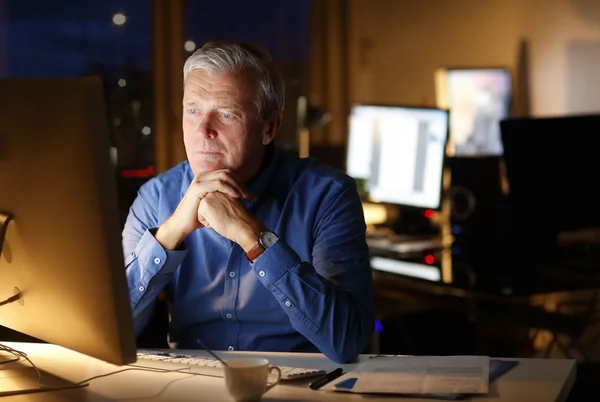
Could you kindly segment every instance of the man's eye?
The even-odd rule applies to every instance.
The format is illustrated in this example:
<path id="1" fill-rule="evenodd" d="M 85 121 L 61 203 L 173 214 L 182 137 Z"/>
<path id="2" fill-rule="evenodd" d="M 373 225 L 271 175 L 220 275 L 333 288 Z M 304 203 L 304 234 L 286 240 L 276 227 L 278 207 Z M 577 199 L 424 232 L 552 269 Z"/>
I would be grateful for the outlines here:
<path id="1" fill-rule="evenodd" d="M 197 109 L 188 109 L 188 113 L 191 114 L 195 114 L 197 113 Z"/>
<path id="2" fill-rule="evenodd" d="M 231 118 L 231 114 L 229 113 L 222 113 L 223 117 L 227 119 Z"/>

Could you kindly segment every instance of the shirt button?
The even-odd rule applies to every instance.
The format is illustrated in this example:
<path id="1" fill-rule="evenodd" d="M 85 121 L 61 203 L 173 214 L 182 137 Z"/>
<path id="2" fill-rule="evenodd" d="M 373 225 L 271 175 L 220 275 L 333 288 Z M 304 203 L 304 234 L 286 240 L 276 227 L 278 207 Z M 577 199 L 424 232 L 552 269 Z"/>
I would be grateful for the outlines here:
<path id="1" fill-rule="evenodd" d="M 232 314 L 228 313 L 226 314 L 226 318 L 231 319 L 232 318 Z"/>
<path id="2" fill-rule="evenodd" d="M 265 272 L 261 270 L 260 272 L 259 270 L 259 276 L 263 277 L 267 274 Z"/>
<path id="3" fill-rule="evenodd" d="M 231 271 L 230 270 L 229 275 L 231 278 L 235 277 L 235 272 Z"/>
<path id="4" fill-rule="evenodd" d="M 229 351 L 233 351 L 234 349 L 234 347 L 233 346 L 229 346 L 228 349 Z"/>
<path id="5" fill-rule="evenodd" d="M 138 290 L 141 292 L 143 292 L 145 289 L 145 287 L 143 286 L 139 286 Z"/>
<path id="6" fill-rule="evenodd" d="M 286 306 L 289 307 L 291 306 L 291 302 L 288 300 L 286 300 L 285 303 Z"/>
<path id="7" fill-rule="evenodd" d="M 154 259 L 154 263 L 156 264 L 160 264 L 161 260 L 161 259 L 157 257 L 155 258 Z"/>

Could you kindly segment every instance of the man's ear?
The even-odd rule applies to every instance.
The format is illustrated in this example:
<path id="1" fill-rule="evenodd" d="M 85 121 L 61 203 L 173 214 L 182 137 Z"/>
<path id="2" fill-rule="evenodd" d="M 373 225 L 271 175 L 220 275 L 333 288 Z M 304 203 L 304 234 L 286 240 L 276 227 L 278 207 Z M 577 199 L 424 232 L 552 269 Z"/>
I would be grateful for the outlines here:
<path id="1" fill-rule="evenodd" d="M 263 145 L 266 145 L 272 142 L 276 135 L 282 123 L 283 113 L 279 110 L 274 110 L 269 116 L 263 130 L 262 141 Z"/>

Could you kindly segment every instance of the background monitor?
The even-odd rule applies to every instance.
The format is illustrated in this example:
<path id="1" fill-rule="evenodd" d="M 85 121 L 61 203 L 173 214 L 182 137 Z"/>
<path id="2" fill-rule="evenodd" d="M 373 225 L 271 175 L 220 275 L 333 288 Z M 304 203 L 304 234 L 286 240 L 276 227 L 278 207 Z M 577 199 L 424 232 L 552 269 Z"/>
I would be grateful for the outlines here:
<path id="1" fill-rule="evenodd" d="M 404 206 L 432 209 L 440 209 L 449 116 L 447 111 L 433 108 L 425 108 L 371 105 L 356 105 L 351 108 L 349 119 L 349 134 L 346 161 L 346 173 L 358 180 L 359 189 L 370 200 Z"/>
<path id="2" fill-rule="evenodd" d="M 20 300 L 0 306 L 0 325 L 114 364 L 126 364 L 136 361 L 136 346 L 122 250 L 115 179 L 109 156 L 109 139 L 101 81 L 92 77 L 56 79 L 0 79 L 0 213 L 10 213 L 13 217 L 6 230 L 0 262 L 0 301 L 9 299 L 18 288 L 23 296 Z"/>
<path id="3" fill-rule="evenodd" d="M 448 149 L 448 156 L 469 157 L 502 155 L 503 151 L 500 135 L 500 121 L 509 117 L 511 108 L 511 73 L 505 68 L 486 68 L 458 69 L 444 68 L 436 71 L 436 103 L 437 107 L 450 110 L 450 143 Z"/>
<path id="4" fill-rule="evenodd" d="M 521 246 L 526 247 L 530 253 L 539 257 L 551 255 L 550 251 L 556 247 L 557 237 L 562 233 L 600 228 L 600 194 L 597 190 L 596 183 L 600 174 L 597 149 L 593 145 L 600 130 L 600 114 L 596 115 L 509 119 L 501 122 L 502 138 L 504 149 L 504 158 L 509 186 L 507 211 L 512 230 L 512 238 L 517 239 Z"/>

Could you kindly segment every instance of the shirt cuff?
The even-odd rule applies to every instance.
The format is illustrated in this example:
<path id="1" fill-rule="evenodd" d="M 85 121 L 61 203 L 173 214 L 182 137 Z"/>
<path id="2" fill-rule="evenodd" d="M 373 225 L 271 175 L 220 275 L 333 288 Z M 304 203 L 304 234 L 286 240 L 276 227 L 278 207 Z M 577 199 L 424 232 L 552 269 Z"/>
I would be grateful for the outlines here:
<path id="1" fill-rule="evenodd" d="M 291 268 L 301 263 L 301 260 L 298 254 L 280 238 L 259 257 L 254 263 L 254 270 L 261 282 L 267 287 L 271 285 L 275 282 Z"/>
<path id="2" fill-rule="evenodd" d="M 163 274 L 171 274 L 182 263 L 188 251 L 184 246 L 177 250 L 165 250 L 160 243 L 156 240 L 154 236 L 158 228 L 150 228 L 144 233 L 137 246 L 135 252 L 141 265 L 145 268 L 146 273 L 151 277 L 158 273 Z"/>

